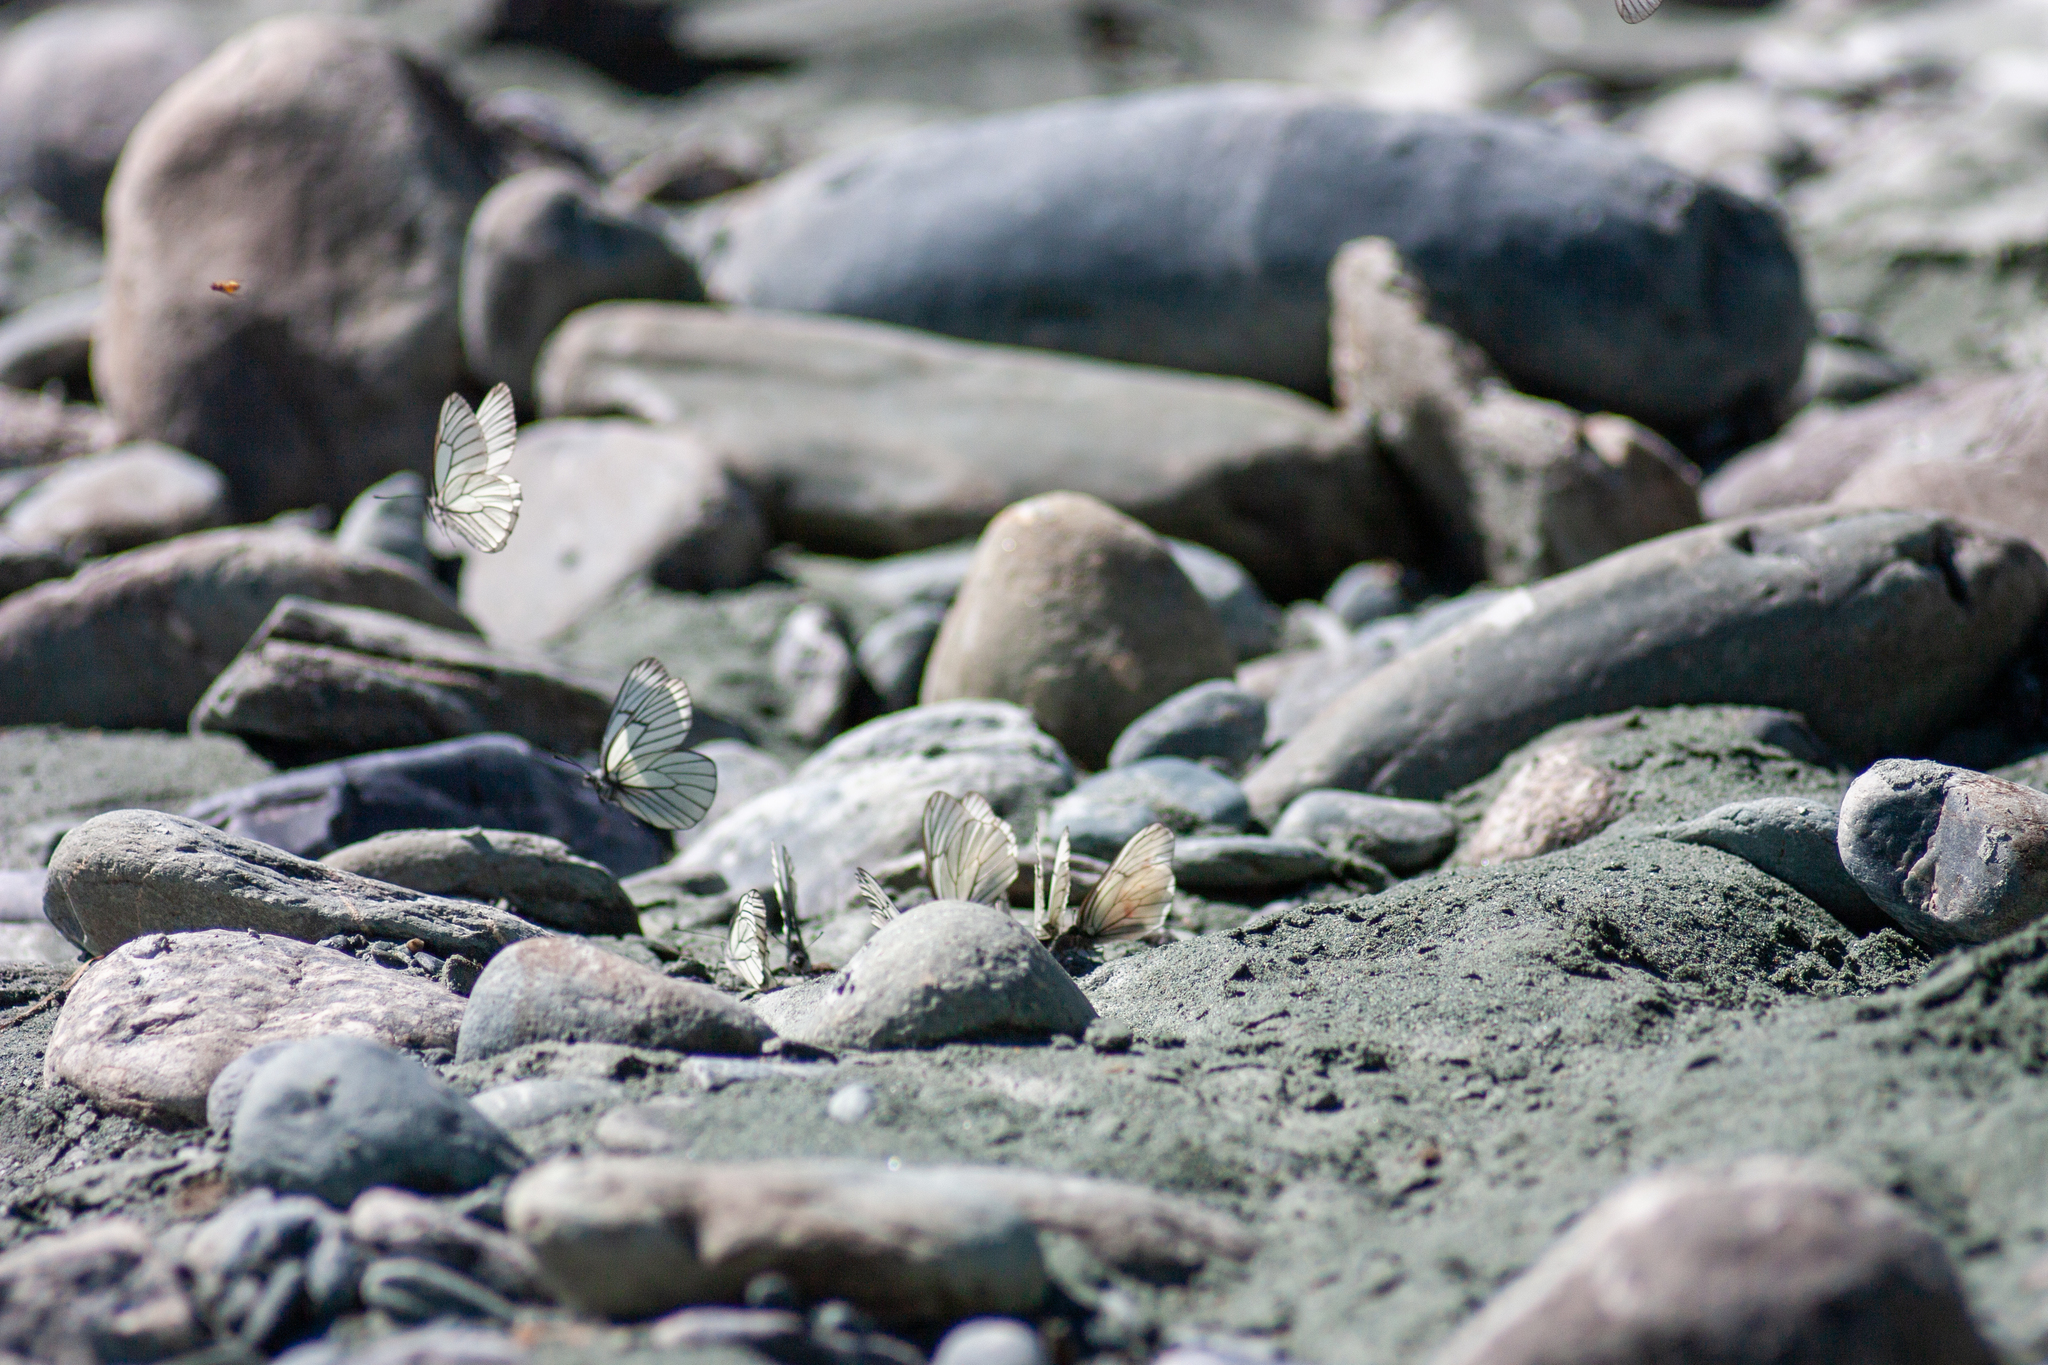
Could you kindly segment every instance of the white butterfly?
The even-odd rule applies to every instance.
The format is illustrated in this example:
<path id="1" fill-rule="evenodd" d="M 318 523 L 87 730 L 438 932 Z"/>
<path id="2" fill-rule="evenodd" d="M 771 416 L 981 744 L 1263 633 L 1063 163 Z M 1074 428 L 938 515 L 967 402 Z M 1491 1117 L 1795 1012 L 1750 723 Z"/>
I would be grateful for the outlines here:
<path id="1" fill-rule="evenodd" d="M 927 872 L 934 895 L 941 900 L 968 900 L 1001 907 L 1018 871 L 1015 836 L 1008 824 L 996 815 L 983 796 L 971 792 L 961 801 L 944 792 L 933 792 L 923 812 L 923 843 Z"/>
<path id="2" fill-rule="evenodd" d="M 663 829 L 685 829 L 699 823 L 718 791 L 716 765 L 709 756 L 684 748 L 692 727 L 693 706 L 686 684 L 670 675 L 658 660 L 648 657 L 631 668 L 620 688 L 600 745 L 600 768 L 585 771 L 585 779 L 603 799 L 614 801 L 648 824 Z"/>
<path id="3" fill-rule="evenodd" d="M 1635 24 L 1642 22 L 1652 15 L 1660 6 L 1662 0 L 1616 0 L 1617 13 L 1626 23 Z"/>
<path id="4" fill-rule="evenodd" d="M 1034 887 L 1034 928 L 1041 941 L 1050 942 L 1064 937 L 1095 942 L 1117 941 L 1150 937 L 1163 927 L 1174 898 L 1175 884 L 1172 869 L 1175 835 L 1164 825 L 1155 823 L 1142 829 L 1129 840 L 1077 910 L 1070 914 L 1068 903 L 1071 884 L 1070 841 L 1064 830 L 1058 845 L 1048 883 L 1042 830 L 1038 845 Z"/>
<path id="5" fill-rule="evenodd" d="M 515 447 L 517 422 L 513 399 L 507 385 L 500 383 L 490 390 L 474 414 L 460 394 L 450 394 L 444 402 L 437 429 L 433 485 L 428 498 L 428 510 L 441 527 L 483 553 L 502 551 L 512 534 L 523 500 L 521 485 L 504 471 Z"/>
<path id="6" fill-rule="evenodd" d="M 758 890 L 749 890 L 742 895 L 734 912 L 726 950 L 726 963 L 738 977 L 755 990 L 762 990 L 769 981 L 769 939 L 765 901 Z"/>
<path id="7" fill-rule="evenodd" d="M 870 909 L 870 923 L 877 929 L 900 917 L 902 912 L 898 909 L 889 895 L 866 869 L 856 867 L 856 884 L 858 892 Z"/>
<path id="8" fill-rule="evenodd" d="M 786 847 L 778 844 L 771 846 L 771 868 L 773 887 L 781 920 L 789 970 L 793 973 L 802 974 L 809 972 L 810 960 L 801 933 L 797 902 L 797 892 L 792 860 Z"/>

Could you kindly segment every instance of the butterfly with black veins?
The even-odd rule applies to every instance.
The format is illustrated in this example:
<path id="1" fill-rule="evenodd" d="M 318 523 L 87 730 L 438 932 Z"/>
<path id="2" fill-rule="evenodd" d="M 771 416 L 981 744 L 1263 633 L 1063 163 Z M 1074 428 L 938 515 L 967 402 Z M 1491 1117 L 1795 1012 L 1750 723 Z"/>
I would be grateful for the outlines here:
<path id="1" fill-rule="evenodd" d="M 1163 928 L 1176 891 L 1173 874 L 1174 834 L 1165 825 L 1153 823 L 1132 836 L 1078 908 L 1070 908 L 1071 858 L 1069 834 L 1063 830 L 1048 875 L 1043 828 L 1037 841 L 1034 883 L 1034 931 L 1041 942 L 1113 942 L 1151 937 Z"/>
<path id="2" fill-rule="evenodd" d="M 786 846 L 771 845 L 771 877 L 786 950 L 788 970 L 795 975 L 807 974 L 810 969 L 810 958 L 802 936 L 793 861 Z"/>
<path id="3" fill-rule="evenodd" d="M 941 900 L 966 900 L 1001 907 L 1019 871 L 1015 836 L 1009 825 L 998 816 L 980 793 L 970 793 L 960 800 L 943 791 L 932 793 L 923 811 L 922 838 L 927 874 L 934 895 Z"/>
<path id="4" fill-rule="evenodd" d="M 726 963 L 735 975 L 756 991 L 764 989 L 770 980 L 769 945 L 766 904 L 760 890 L 748 890 L 740 898 L 734 913 L 726 949 Z"/>
<path id="5" fill-rule="evenodd" d="M 693 721 L 693 705 L 685 682 L 670 675 L 658 659 L 642 659 L 629 671 L 618 693 L 599 748 L 600 767 L 584 771 L 585 779 L 601 798 L 616 803 L 651 826 L 672 831 L 696 826 L 708 810 L 717 793 L 717 768 L 711 757 L 686 748 Z M 793 906 L 794 881 L 788 882 Z"/>
<path id="6" fill-rule="evenodd" d="M 474 413 L 460 394 L 450 394 L 444 402 L 437 429 L 433 481 L 427 508 L 438 525 L 482 553 L 496 553 L 505 547 L 516 524 L 523 498 L 520 484 L 505 471 L 516 444 L 517 421 L 513 398 L 507 384 L 494 385 Z"/>
<path id="7" fill-rule="evenodd" d="M 1641 23 L 1655 13 L 1661 4 L 1661 0 L 1616 0 L 1617 13 L 1626 23 L 1633 24 Z"/>

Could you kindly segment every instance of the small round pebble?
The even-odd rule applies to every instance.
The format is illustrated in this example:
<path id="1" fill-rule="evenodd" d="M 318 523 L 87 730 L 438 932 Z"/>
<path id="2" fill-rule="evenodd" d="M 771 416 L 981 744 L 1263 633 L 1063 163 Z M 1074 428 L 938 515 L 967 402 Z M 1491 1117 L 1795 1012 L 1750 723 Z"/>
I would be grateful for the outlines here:
<path id="1" fill-rule="evenodd" d="M 827 1114 L 833 1121 L 849 1125 L 857 1123 L 868 1115 L 874 1107 L 875 1095 L 871 1087 L 860 1083 L 853 1083 L 841 1087 L 834 1092 L 827 1104 Z"/>
<path id="2" fill-rule="evenodd" d="M 1028 1324 L 1012 1318 L 982 1317 L 968 1320 L 953 1327 L 940 1341 L 932 1358 L 932 1365 L 1051 1365 L 1050 1356 L 1039 1333 Z"/>

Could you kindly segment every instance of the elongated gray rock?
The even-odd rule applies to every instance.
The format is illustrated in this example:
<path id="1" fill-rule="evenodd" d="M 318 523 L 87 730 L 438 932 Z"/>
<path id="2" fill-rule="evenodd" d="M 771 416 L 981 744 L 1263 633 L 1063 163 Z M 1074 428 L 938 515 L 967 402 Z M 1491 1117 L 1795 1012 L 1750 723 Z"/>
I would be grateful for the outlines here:
<path id="1" fill-rule="evenodd" d="M 301 764 L 491 732 L 515 734 L 542 748 L 575 756 L 595 751 L 610 712 L 612 696 L 544 660 L 493 648 L 472 635 L 436 628 L 389 613 L 289 597 L 281 599 L 233 662 L 214 680 L 192 710 L 191 729 L 238 735 L 255 750 Z"/>
<path id="2" fill-rule="evenodd" d="M 78 1087 L 100 1107 L 162 1124 L 204 1123 L 209 1089 L 220 1072 L 241 1054 L 269 1042 L 342 1033 L 412 1050 L 454 1049 L 463 1008 L 461 998 L 423 978 L 366 963 L 332 949 L 271 935 L 223 929 L 189 933 L 148 935 L 115 948 L 81 974 L 63 1004 L 44 1059 L 44 1084 L 62 1081 Z"/>
<path id="3" fill-rule="evenodd" d="M 1836 809 L 1821 802 L 1791 797 L 1773 797 L 1727 804 L 1665 831 L 1666 838 L 1717 848 L 1741 858 L 1796 889 L 1857 932 L 1871 932 L 1894 923 L 1846 869 L 1838 845 L 1838 817 Z"/>
<path id="4" fill-rule="evenodd" d="M 74 557 L 100 557 L 224 524 L 229 520 L 227 483 L 218 470 L 190 455 L 154 441 L 138 441 L 64 461 L 9 507 L 0 522 L 0 533 L 25 545 L 59 549 Z"/>
<path id="5" fill-rule="evenodd" d="M 1324 846 L 1339 854 L 1371 858 L 1398 874 L 1411 875 L 1436 865 L 1453 849 L 1457 838 L 1457 825 L 1445 809 L 1437 804 L 1332 790 L 1307 792 L 1290 804 L 1272 830 L 1275 838 L 1307 840 Z"/>
<path id="6" fill-rule="evenodd" d="M 2048 914 L 2048 794 L 1984 773 L 1922 760 L 1889 759 L 1876 764 L 1857 778 L 1843 799 L 1837 838 L 1842 864 L 1870 898 L 1911 934 L 1934 946 L 1985 942 L 2007 935 Z"/>
<path id="7" fill-rule="evenodd" d="M 494 958 L 471 991 L 456 1051 L 458 1061 L 472 1061 L 500 1054 L 534 1042 L 606 1043 L 692 1053 L 755 1056 L 775 1033 L 745 1005 L 711 986 L 675 979 L 591 945 L 553 937 L 517 945 Z"/>
<path id="8" fill-rule="evenodd" d="M 1094 495 L 1159 532 L 1218 549 L 1244 566 L 1278 601 L 1320 592 L 1344 567 L 1366 558 L 1412 558 L 1418 548 L 1405 501 L 1372 440 L 1354 423 L 1290 393 L 1251 383 L 1190 376 L 956 341 L 872 323 L 675 305 L 619 303 L 585 309 L 563 322 L 540 359 L 536 381 L 546 417 L 632 415 L 653 423 L 685 427 L 713 447 L 754 493 L 776 539 L 831 553 L 873 557 L 927 548 L 975 535 L 1003 508 L 1026 497 L 1062 490 Z"/>
<path id="9" fill-rule="evenodd" d="M 1047 1284 L 1036 1235 L 1014 1204 L 939 1171 L 891 1171 L 863 1163 L 803 1161 L 699 1164 L 667 1157 L 605 1157 L 553 1161 L 519 1177 L 506 1198 L 506 1228 L 527 1243 L 568 1302 L 584 1312 L 624 1319 L 646 1318 L 691 1303 L 738 1303 L 749 1279 L 766 1269 L 780 1272 L 809 1300 L 843 1298 L 887 1321 L 949 1321 L 979 1313 L 1022 1313 L 1036 1308 Z"/>
<path id="10" fill-rule="evenodd" d="M 615 876 L 602 865 L 574 854 L 564 842 L 544 835 L 473 827 L 459 830 L 426 829 L 391 831 L 328 853 L 319 860 L 330 867 L 431 895 L 505 904 L 511 911 L 536 924 L 577 934 L 624 935 L 640 932 L 637 912 Z"/>
<path id="11" fill-rule="evenodd" d="M 344 554 L 324 538 L 296 530 L 234 529 L 197 533 L 111 557 L 62 580 L 43 583 L 0 601 L 0 725 L 49 723 L 116 728 L 182 729 L 206 688 L 228 666 L 279 600 L 288 594 L 386 611 L 451 631 L 474 630 L 436 583 L 405 562 L 379 555 Z"/>
<path id="12" fill-rule="evenodd" d="M 1327 392 L 1327 271 L 1340 246 L 1363 236 L 1388 236 L 1418 265 L 1451 326 L 1479 344 L 1518 388 L 1587 410 L 1619 411 L 1667 432 L 1725 424 L 1736 437 L 1767 434 L 1778 402 L 1798 379 L 1812 326 L 1786 229 L 1762 206 L 1679 173 L 1617 135 L 1493 115 L 1381 112 L 1335 92 L 1232 83 L 1067 103 L 914 132 L 816 161 L 703 214 L 693 228 L 710 294 L 751 306 L 855 315 L 963 336 L 1268 380 L 1318 394 Z"/>
<path id="13" fill-rule="evenodd" d="M 1044 1037 L 1051 1034 L 1080 1035 L 1096 1012 L 1059 963 L 1005 911 L 963 901 L 939 901 L 915 908 L 881 928 L 827 984 L 807 992 L 802 1008 L 767 1015 L 783 1035 L 823 1048 L 876 1050 L 928 1046 L 965 1039 Z"/>
<path id="14" fill-rule="evenodd" d="M 439 957 L 460 954 L 480 963 L 511 943 L 545 934 L 546 930 L 490 905 L 426 895 L 331 868 L 183 817 L 155 811 L 124 810 L 95 817 L 69 832 L 53 853 L 45 894 L 45 914 L 61 932 L 97 957 L 142 936 L 195 930 L 226 929 L 281 935 L 312 944 L 337 934 L 400 942 L 418 938 Z"/>
<path id="15" fill-rule="evenodd" d="M 1332 787 L 1433 799 L 1485 774 L 1518 745 L 1565 721 L 1643 706 L 1725 703 L 1781 707 L 1804 715 L 1821 738 L 1847 756 L 1910 750 L 1955 724 L 2022 644 L 2048 604 L 2048 565 L 2027 542 L 1928 513 L 1804 509 L 1721 523 L 1660 538 L 1497 600 L 1472 620 L 1372 673 L 1337 698 L 1244 780 L 1255 813 L 1269 822 L 1308 789 Z"/>
<path id="16" fill-rule="evenodd" d="M 1876 1365 L 1989 1365 L 1998 1358 L 1976 1331 L 1960 1283 L 1940 1242 L 1897 1203 L 1816 1166 L 1782 1157 L 1756 1157 L 1727 1168 L 1674 1171 L 1636 1181 L 1604 1200 L 1520 1278 L 1516 1279 L 1432 1357 L 1433 1365 L 1674 1365 L 1678 1362 L 1855 1361 Z"/>

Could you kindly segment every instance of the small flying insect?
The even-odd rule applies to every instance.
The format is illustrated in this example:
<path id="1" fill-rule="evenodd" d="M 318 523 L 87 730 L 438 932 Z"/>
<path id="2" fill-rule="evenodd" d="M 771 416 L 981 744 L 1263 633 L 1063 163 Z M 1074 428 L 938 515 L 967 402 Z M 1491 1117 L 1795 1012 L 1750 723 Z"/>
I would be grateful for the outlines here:
<path id="1" fill-rule="evenodd" d="M 433 480 L 427 510 L 441 527 L 483 553 L 497 553 L 508 543 L 524 500 L 521 485 L 505 471 L 516 444 L 517 418 L 509 387 L 502 383 L 492 387 L 474 413 L 460 394 L 450 394 L 444 402 L 437 428 Z"/>
<path id="2" fill-rule="evenodd" d="M 213 281 L 210 286 L 211 290 L 225 295 L 232 296 L 238 294 L 242 286 L 240 281 L 231 279 Z"/>

